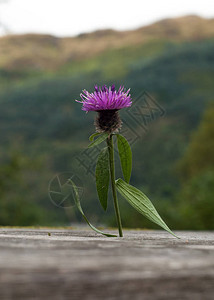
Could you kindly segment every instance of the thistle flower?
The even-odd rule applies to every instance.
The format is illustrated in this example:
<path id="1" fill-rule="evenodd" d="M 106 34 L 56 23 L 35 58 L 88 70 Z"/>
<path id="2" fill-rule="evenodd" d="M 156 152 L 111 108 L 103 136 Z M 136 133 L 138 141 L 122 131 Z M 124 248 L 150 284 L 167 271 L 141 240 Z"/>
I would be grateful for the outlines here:
<path id="1" fill-rule="evenodd" d="M 93 93 L 89 93 L 87 90 L 83 90 L 83 93 L 80 94 L 82 101 L 76 101 L 83 104 L 82 109 L 83 110 L 88 112 L 89 111 L 111 110 L 118 110 L 126 107 L 130 107 L 132 103 L 131 101 L 131 97 L 129 93 L 130 89 L 126 90 L 121 85 L 118 91 L 115 88 L 115 84 L 108 88 L 106 85 L 99 87 L 95 84 L 95 90 Z"/>
<path id="2" fill-rule="evenodd" d="M 129 93 L 130 89 L 126 90 L 122 85 L 118 90 L 115 89 L 115 85 L 110 86 L 108 89 L 106 85 L 101 87 L 95 86 L 95 91 L 91 93 L 84 89 L 80 96 L 82 101 L 75 100 L 83 105 L 82 110 L 87 112 L 90 111 L 94 111 L 98 112 L 98 116 L 95 122 L 97 132 L 108 132 L 110 133 L 118 131 L 120 128 L 122 123 L 119 116 L 118 111 L 119 110 L 126 107 L 130 107 L 132 103 L 131 99 L 131 95 Z"/>
<path id="3" fill-rule="evenodd" d="M 95 122 L 97 133 L 93 133 L 88 139 L 92 142 L 88 145 L 88 149 L 94 147 L 106 141 L 107 146 L 101 150 L 97 160 L 95 173 L 98 198 L 104 210 L 107 210 L 109 181 L 111 180 L 112 193 L 116 219 L 117 220 L 119 236 L 123 236 L 119 205 L 117 197 L 117 191 L 139 212 L 155 223 L 157 224 L 170 233 L 175 236 L 165 223 L 161 218 L 153 205 L 146 195 L 136 188 L 129 184 L 132 170 L 132 155 L 131 148 L 125 137 L 118 133 L 114 134 L 121 126 L 121 122 L 118 111 L 123 108 L 130 107 L 132 103 L 130 94 L 129 93 L 130 89 L 126 91 L 124 87 L 120 87 L 118 92 L 113 84 L 109 89 L 106 85 L 99 87 L 96 84 L 94 93 L 90 93 L 84 89 L 80 96 L 82 101 L 75 100 L 83 104 L 82 109 L 87 112 L 90 111 L 94 111 L 98 112 L 98 116 Z M 87 223 L 93 230 L 106 236 L 116 236 L 114 235 L 105 233 L 95 228 L 88 220 L 84 213 L 80 204 L 78 192 L 77 188 L 71 179 L 70 181 L 74 190 L 74 197 L 77 207 Z M 115 175 L 114 148 L 114 139 L 117 138 L 117 146 L 124 180 L 120 178 L 116 180 Z"/>

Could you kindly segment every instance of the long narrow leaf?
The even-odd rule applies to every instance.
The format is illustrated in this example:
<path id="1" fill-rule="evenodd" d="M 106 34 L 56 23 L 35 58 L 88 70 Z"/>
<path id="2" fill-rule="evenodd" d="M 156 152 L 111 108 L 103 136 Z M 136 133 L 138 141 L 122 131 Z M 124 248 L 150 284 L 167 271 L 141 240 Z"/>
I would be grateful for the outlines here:
<path id="1" fill-rule="evenodd" d="M 98 145 L 104 141 L 105 140 L 106 140 L 109 134 L 105 132 L 101 134 L 98 138 L 88 145 L 88 148 L 90 148 Z"/>
<path id="2" fill-rule="evenodd" d="M 164 229 L 174 236 L 177 237 L 168 227 L 162 219 L 151 202 L 144 193 L 139 190 L 136 188 L 128 184 L 121 179 L 117 179 L 119 180 L 116 180 L 116 185 L 117 189 L 122 196 L 139 212 L 144 215 L 144 216 Z"/>
<path id="3" fill-rule="evenodd" d="M 92 134 L 89 138 L 90 141 L 93 142 L 94 138 L 102 133 L 96 132 Z"/>
<path id="4" fill-rule="evenodd" d="M 126 182 L 129 183 L 130 177 L 131 177 L 132 165 L 132 153 L 131 148 L 126 138 L 121 135 L 117 134 L 117 142 L 119 154 L 123 175 Z"/>
<path id="5" fill-rule="evenodd" d="M 99 230 L 90 223 L 85 215 L 81 206 L 79 196 L 78 189 L 74 182 L 71 180 L 69 180 L 72 185 L 74 192 L 73 194 L 74 196 L 75 203 L 78 209 L 87 223 L 91 228 L 92 229 L 96 232 L 105 236 L 110 237 L 117 237 L 116 235 L 112 235 L 112 234 L 105 233 Z"/>
<path id="6" fill-rule="evenodd" d="M 96 176 L 96 184 L 98 196 L 101 204 L 104 210 L 108 209 L 107 208 L 108 191 L 109 185 L 109 179 L 110 175 L 109 170 L 109 157 L 108 148 L 106 147 L 103 149 L 102 149 L 98 157 L 95 174 Z"/>

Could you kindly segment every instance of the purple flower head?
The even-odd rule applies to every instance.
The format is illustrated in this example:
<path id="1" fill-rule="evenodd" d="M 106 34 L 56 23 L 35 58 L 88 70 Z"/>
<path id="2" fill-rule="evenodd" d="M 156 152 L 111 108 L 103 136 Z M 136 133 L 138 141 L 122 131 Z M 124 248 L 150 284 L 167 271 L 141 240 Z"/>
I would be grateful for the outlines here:
<path id="1" fill-rule="evenodd" d="M 129 93 L 130 89 L 127 90 L 122 86 L 121 85 L 117 92 L 116 88 L 115 90 L 115 85 L 110 86 L 109 88 L 105 85 L 99 88 L 96 84 L 94 88 L 96 90 L 90 94 L 87 90 L 83 90 L 83 91 L 80 95 L 82 101 L 75 100 L 83 104 L 82 109 L 82 110 L 87 112 L 90 111 L 113 110 L 118 110 L 126 107 L 130 107 L 132 103 L 131 95 Z"/>

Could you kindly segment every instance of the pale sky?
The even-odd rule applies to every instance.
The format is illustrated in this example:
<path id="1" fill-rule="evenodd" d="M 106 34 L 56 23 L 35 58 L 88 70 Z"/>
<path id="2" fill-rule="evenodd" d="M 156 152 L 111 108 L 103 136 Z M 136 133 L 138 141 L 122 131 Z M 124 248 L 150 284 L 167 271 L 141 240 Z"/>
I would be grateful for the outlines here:
<path id="1" fill-rule="evenodd" d="M 72 36 L 80 33 L 93 31 L 98 29 L 109 28 L 120 30 L 132 29 L 149 24 L 161 19 L 169 17 L 174 17 L 191 14 L 196 14 L 206 18 L 214 17 L 214 0 L 205 0 L 201 1 L 193 0 L 182 0 L 178 1 L 168 0 L 149 0 L 145 1 L 139 0 L 108 0 L 106 1 L 98 0 L 11 0 L 0 0 L 0 25 L 3 24 L 13 33 L 46 33 L 58 36 Z M 2 29 L 0 29 L 0 33 L 3 33 Z"/>

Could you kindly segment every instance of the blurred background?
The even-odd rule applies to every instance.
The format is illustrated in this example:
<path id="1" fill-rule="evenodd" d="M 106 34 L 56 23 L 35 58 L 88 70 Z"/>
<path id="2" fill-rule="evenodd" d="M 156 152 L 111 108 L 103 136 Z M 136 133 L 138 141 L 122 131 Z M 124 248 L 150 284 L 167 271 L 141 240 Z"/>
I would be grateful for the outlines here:
<path id="1" fill-rule="evenodd" d="M 0 205 L 0 225 L 9 226 L 67 226 L 84 221 L 70 202 L 65 205 L 50 197 L 50 189 L 57 190 L 56 175 L 68 172 L 75 175 L 83 192 L 81 196 L 82 205 L 88 217 L 93 224 L 108 226 L 116 226 L 111 200 L 105 214 L 98 201 L 94 179 L 94 164 L 96 160 L 96 153 L 84 152 L 88 143 L 88 136 L 94 132 L 94 112 L 86 114 L 81 110 L 81 105 L 76 102 L 82 89 L 93 90 L 94 84 L 115 84 L 117 88 L 122 84 L 131 89 L 133 99 L 141 111 L 136 123 L 136 111 L 132 111 L 126 119 L 127 112 L 121 112 L 124 123 L 124 135 L 129 132 L 129 139 L 133 141 L 136 133 L 138 138 L 133 143 L 133 171 L 131 183 L 146 193 L 152 201 L 163 218 L 172 229 L 185 229 L 208 230 L 214 229 L 214 22 L 213 1 L 180 1 L 178 6 L 172 2 L 164 0 L 159 3 L 152 0 L 147 3 L 140 1 L 109 1 L 104 4 L 100 1 L 32 0 L 0 0 Z M 157 228 L 135 211 L 120 198 L 123 227 Z M 144 106 L 153 98 L 153 109 Z M 138 96 L 147 91 L 147 98 Z M 117 176 L 122 176 L 119 167 Z M 142 124 L 145 130 L 142 135 Z"/>

